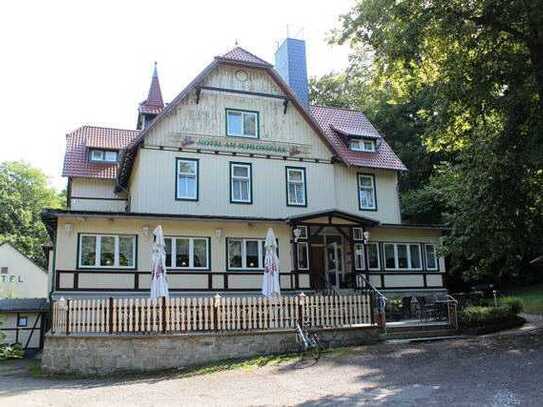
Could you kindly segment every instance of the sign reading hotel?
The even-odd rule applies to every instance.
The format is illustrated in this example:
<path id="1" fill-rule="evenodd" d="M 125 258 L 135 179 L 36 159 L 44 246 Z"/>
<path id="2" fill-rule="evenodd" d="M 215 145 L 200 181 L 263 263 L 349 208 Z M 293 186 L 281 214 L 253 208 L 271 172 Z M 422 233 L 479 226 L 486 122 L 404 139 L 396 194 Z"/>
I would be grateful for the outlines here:
<path id="1" fill-rule="evenodd" d="M 224 137 L 204 136 L 193 136 L 176 134 L 170 136 L 170 141 L 175 144 L 179 145 L 183 148 L 190 148 L 222 151 L 235 152 L 239 152 L 268 155 L 291 156 L 309 156 L 311 152 L 310 148 L 305 145 L 290 143 L 267 142 L 263 141 L 236 140 L 228 139 Z"/>

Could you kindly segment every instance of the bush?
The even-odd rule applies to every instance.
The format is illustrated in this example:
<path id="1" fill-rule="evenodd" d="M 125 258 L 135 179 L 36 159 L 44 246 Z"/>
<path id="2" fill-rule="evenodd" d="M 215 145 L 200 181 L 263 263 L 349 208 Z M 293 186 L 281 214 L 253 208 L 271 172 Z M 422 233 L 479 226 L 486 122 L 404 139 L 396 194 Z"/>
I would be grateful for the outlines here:
<path id="1" fill-rule="evenodd" d="M 516 298 L 510 297 L 506 297 L 501 299 L 500 298 L 499 305 L 508 308 L 513 314 L 517 315 L 523 311 L 523 304 L 521 300 Z"/>
<path id="2" fill-rule="evenodd" d="M 512 311 L 512 306 L 507 306 L 503 305 L 498 307 L 474 306 L 467 307 L 458 313 L 459 322 L 460 326 L 466 328 L 474 328 L 483 327 L 491 325 L 496 325 L 512 321 L 512 320 L 516 319 L 516 313 Z"/>
<path id="3" fill-rule="evenodd" d="M 20 344 L 10 345 L 3 344 L 1 345 L 0 346 L 0 361 L 4 360 L 13 359 L 22 359 L 24 356 L 24 351 L 21 345 Z"/>

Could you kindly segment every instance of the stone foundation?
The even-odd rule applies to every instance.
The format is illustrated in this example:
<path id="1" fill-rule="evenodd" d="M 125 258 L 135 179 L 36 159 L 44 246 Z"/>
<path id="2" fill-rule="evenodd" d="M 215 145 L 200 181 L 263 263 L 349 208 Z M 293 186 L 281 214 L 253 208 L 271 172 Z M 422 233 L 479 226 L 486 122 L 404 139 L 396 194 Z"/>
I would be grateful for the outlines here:
<path id="1" fill-rule="evenodd" d="M 73 373 L 81 375 L 103 375 L 124 372 L 142 372 L 194 366 L 227 359 L 247 358 L 258 355 L 288 353 L 298 350 L 295 332 L 291 330 L 273 331 L 218 333 L 203 333 L 168 335 L 114 335 L 94 336 L 71 335 L 67 336 L 47 335 L 42 356 L 42 369 L 49 373 Z M 379 329 L 375 327 L 363 327 L 361 328 L 345 328 L 334 330 L 322 330 L 319 335 L 323 343 L 331 347 L 371 344 L 379 341 Z"/>

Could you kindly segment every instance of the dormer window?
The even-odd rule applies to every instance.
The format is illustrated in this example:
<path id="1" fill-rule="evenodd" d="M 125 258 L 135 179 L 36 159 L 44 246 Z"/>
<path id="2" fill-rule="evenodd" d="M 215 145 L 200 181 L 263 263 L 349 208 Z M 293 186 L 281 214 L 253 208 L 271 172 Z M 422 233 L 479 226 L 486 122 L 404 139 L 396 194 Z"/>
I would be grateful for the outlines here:
<path id="1" fill-rule="evenodd" d="M 119 153 L 115 150 L 90 149 L 90 161 L 97 162 L 113 163 L 117 162 L 118 154 Z"/>
<path id="2" fill-rule="evenodd" d="M 375 152 L 376 145 L 374 140 L 364 139 L 352 139 L 350 143 L 350 148 L 352 151 L 369 152 Z"/>

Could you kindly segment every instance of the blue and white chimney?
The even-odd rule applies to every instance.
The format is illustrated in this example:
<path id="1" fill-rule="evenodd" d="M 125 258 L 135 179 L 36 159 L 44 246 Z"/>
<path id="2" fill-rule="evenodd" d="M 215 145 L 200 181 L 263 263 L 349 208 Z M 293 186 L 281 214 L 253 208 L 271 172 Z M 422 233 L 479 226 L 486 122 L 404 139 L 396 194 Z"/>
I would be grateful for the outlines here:
<path id="1" fill-rule="evenodd" d="M 309 105 L 309 96 L 307 70 L 305 41 L 293 38 L 286 38 L 278 48 L 275 54 L 275 68 L 291 88 L 306 109 Z"/>

